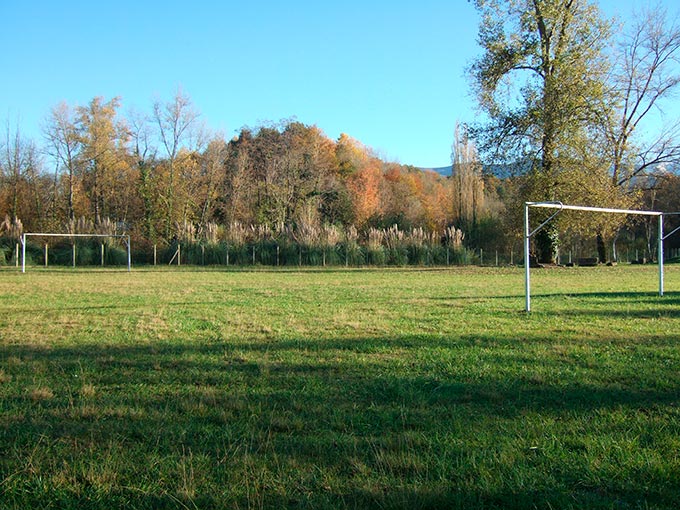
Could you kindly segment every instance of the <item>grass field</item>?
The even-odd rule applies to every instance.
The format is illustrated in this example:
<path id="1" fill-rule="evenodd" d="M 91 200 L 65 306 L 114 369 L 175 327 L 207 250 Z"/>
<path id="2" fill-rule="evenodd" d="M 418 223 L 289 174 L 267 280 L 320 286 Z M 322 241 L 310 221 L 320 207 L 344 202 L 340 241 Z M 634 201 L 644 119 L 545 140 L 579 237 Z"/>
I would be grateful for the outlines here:
<path id="1" fill-rule="evenodd" d="M 680 494 L 680 267 L 667 266 L 665 298 L 658 298 L 655 267 L 552 269 L 533 272 L 533 314 L 524 314 L 523 270 L 487 268 L 294 271 L 150 270 L 119 271 L 30 269 L 24 276 L 9 268 L 0 272 L 0 509 L 220 508 L 588 508 L 619 509 L 678 508 Z"/>

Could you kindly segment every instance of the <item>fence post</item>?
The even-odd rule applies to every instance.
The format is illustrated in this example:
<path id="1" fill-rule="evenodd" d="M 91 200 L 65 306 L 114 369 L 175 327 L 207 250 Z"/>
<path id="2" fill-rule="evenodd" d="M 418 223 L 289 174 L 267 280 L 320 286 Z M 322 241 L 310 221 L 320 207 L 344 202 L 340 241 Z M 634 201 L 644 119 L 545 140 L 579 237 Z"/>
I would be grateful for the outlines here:
<path id="1" fill-rule="evenodd" d="M 276 264 L 278 268 L 280 261 L 280 248 L 278 244 L 276 246 Z"/>
<path id="2" fill-rule="evenodd" d="M 45 243 L 44 252 L 45 253 L 44 258 L 44 262 L 46 269 L 48 266 L 48 243 Z"/>
<path id="3" fill-rule="evenodd" d="M 102 243 L 100 243 L 101 249 L 101 265 L 103 268 L 104 264 L 104 244 Z"/>
<path id="4" fill-rule="evenodd" d="M 19 265 L 19 243 L 16 243 L 15 250 L 15 265 L 18 269 Z"/>
<path id="5" fill-rule="evenodd" d="M 123 239 L 126 241 L 127 253 L 127 272 L 131 272 L 132 259 L 131 256 L 131 240 L 130 235 L 126 235 L 128 237 Z"/>
<path id="6" fill-rule="evenodd" d="M 75 269 L 76 266 L 76 247 L 75 240 L 72 246 L 72 264 Z"/>
<path id="7" fill-rule="evenodd" d="M 664 216 L 660 215 L 658 222 L 658 252 L 659 280 L 659 296 L 663 297 L 664 293 L 664 243 L 663 245 L 664 235 L 663 224 Z"/>
<path id="8" fill-rule="evenodd" d="M 484 249 L 480 248 L 480 266 L 483 266 L 483 250 Z"/>
<path id="9" fill-rule="evenodd" d="M 153 246 L 153 263 L 155 267 L 157 264 L 157 246 L 155 243 Z"/>

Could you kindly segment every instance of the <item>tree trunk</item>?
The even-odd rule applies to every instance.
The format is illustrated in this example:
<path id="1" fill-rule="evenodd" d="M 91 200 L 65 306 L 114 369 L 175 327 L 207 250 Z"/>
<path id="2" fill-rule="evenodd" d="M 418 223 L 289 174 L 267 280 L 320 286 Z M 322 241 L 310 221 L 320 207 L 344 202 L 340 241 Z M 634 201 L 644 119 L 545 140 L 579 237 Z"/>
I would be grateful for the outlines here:
<path id="1" fill-rule="evenodd" d="M 70 221 L 75 219 L 74 204 L 74 177 L 73 172 L 69 167 L 69 176 L 68 178 L 69 182 L 68 199 L 68 212 Z"/>
<path id="2" fill-rule="evenodd" d="M 144 226 L 146 238 L 150 240 L 155 240 L 155 234 L 153 226 L 152 214 L 153 206 L 151 198 L 151 187 L 149 174 L 150 170 L 145 162 L 141 161 L 138 164 L 140 176 L 140 194 L 142 198 L 143 204 Z"/>
<path id="3" fill-rule="evenodd" d="M 611 261 L 613 262 L 618 262 L 617 246 L 616 244 L 619 236 L 619 232 L 617 231 L 612 240 L 611 253 Z"/>
<path id="4" fill-rule="evenodd" d="M 13 193 L 12 204 L 11 217 L 16 220 L 18 216 L 18 209 L 19 183 L 19 179 L 17 175 L 13 175 Z"/>
<path id="5" fill-rule="evenodd" d="M 597 244 L 598 262 L 603 264 L 607 262 L 607 258 L 606 247 L 602 233 L 598 232 L 597 235 L 596 242 Z"/>
<path id="6" fill-rule="evenodd" d="M 542 264 L 555 264 L 557 261 L 557 251 L 558 241 L 557 243 L 558 234 L 555 225 L 551 222 L 542 229 L 537 232 L 535 236 L 537 261 Z"/>

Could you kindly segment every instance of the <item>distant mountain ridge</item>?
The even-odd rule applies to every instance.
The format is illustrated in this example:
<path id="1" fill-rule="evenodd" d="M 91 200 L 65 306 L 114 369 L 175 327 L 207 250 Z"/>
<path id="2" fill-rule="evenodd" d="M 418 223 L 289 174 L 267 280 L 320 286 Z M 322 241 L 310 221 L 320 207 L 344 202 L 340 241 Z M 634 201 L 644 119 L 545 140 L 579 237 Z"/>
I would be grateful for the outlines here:
<path id="1" fill-rule="evenodd" d="M 517 175 L 528 171 L 528 164 L 521 165 L 521 164 L 492 164 L 483 166 L 483 173 L 487 175 L 493 175 L 502 179 Z M 418 167 L 420 171 L 431 171 L 445 177 L 451 176 L 453 172 L 453 165 L 433 168 Z"/>
<path id="2" fill-rule="evenodd" d="M 431 171 L 441 175 L 447 177 L 452 175 L 452 165 L 447 166 L 434 168 L 419 168 L 420 170 L 425 171 Z"/>

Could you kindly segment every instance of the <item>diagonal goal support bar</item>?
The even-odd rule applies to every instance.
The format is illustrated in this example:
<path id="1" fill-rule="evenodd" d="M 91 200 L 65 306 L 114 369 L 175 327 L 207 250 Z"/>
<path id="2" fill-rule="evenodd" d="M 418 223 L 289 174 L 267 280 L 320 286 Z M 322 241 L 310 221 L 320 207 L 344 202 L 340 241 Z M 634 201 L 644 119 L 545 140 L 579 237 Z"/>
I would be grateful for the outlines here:
<path id="1" fill-rule="evenodd" d="M 565 205 L 558 201 L 551 201 L 549 202 L 525 202 L 524 250 L 525 278 L 525 309 L 528 314 L 531 310 L 530 273 L 530 239 L 556 216 L 564 210 L 570 210 L 585 211 L 601 213 L 610 213 L 658 217 L 658 253 L 659 277 L 659 296 L 663 296 L 664 292 L 664 264 L 663 260 L 664 254 L 664 240 L 680 230 L 680 226 L 668 234 L 664 236 L 663 225 L 664 216 L 678 215 L 679 213 L 665 213 L 658 211 L 651 211 L 593 207 L 585 206 Z M 556 209 L 558 210 L 531 232 L 530 230 L 529 211 L 531 207 L 540 208 Z"/>

